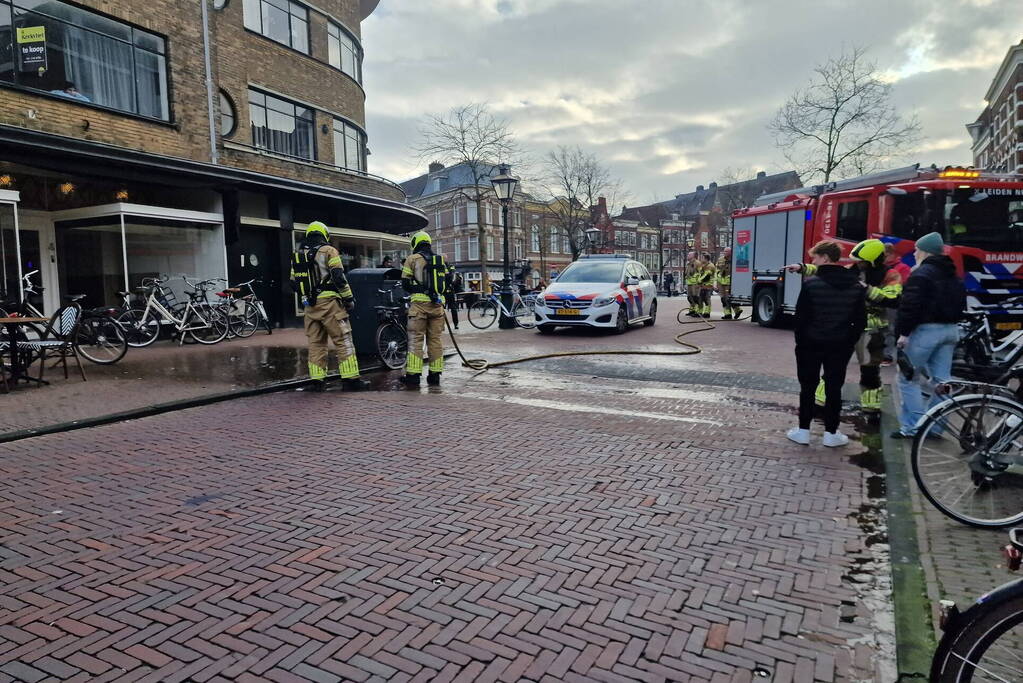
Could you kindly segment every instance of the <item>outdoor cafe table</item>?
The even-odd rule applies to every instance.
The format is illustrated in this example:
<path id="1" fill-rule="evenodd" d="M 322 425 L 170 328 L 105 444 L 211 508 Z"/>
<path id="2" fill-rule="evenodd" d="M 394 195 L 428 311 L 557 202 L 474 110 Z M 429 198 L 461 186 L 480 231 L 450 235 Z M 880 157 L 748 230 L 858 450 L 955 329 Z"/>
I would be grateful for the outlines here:
<path id="1" fill-rule="evenodd" d="M 23 368 L 21 362 L 22 358 L 17 348 L 18 329 L 23 325 L 32 323 L 45 324 L 49 322 L 48 318 L 24 317 L 0 317 L 0 323 L 6 330 L 6 335 L 9 345 L 11 359 L 10 366 L 12 384 L 16 386 L 19 379 L 45 384 L 46 382 L 29 376 L 26 372 L 28 368 Z"/>

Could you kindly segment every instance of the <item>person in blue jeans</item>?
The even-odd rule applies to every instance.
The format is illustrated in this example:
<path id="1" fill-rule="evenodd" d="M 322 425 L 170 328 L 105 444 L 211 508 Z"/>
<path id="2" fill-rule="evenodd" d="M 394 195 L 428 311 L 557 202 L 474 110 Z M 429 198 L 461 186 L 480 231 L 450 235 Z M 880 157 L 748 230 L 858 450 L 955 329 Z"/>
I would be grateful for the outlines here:
<path id="1" fill-rule="evenodd" d="M 950 379 L 954 348 L 959 341 L 958 322 L 965 309 L 965 290 L 951 259 L 944 254 L 944 243 L 940 233 L 932 232 L 917 240 L 915 255 L 917 265 L 904 285 L 897 317 L 898 345 L 918 374 L 923 373 L 937 383 Z M 922 390 L 915 377 L 908 380 L 901 372 L 897 378 L 901 401 L 899 416 L 900 428 L 891 434 L 892 438 L 913 438 L 917 423 L 926 410 Z M 937 402 L 938 396 L 931 396 L 931 404 Z"/>

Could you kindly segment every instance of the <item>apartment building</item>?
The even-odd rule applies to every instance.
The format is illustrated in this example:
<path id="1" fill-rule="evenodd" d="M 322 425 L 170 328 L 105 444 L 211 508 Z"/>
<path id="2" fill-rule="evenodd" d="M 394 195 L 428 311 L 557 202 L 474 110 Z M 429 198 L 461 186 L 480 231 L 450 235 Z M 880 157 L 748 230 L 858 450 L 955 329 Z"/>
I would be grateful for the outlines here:
<path id="1" fill-rule="evenodd" d="M 286 286 L 289 256 L 309 221 L 326 222 L 349 267 L 369 265 L 405 245 L 397 235 L 427 225 L 424 213 L 409 205 L 399 185 L 369 173 L 360 25 L 377 4 L 371 0 L 316 0 L 315 4 L 291 0 L 0 0 L 0 246 L 5 290 L 17 294 L 21 274 L 38 268 L 46 293 L 45 308 L 54 310 L 65 293 L 86 293 L 91 304 L 117 302 L 117 292 L 138 286 L 143 278 L 164 275 L 241 280 L 257 276 L 273 282 L 262 292 L 278 325 L 297 322 L 294 296 Z"/>
<path id="2" fill-rule="evenodd" d="M 1004 173 L 1023 173 L 1023 41 L 1009 49 L 987 90 L 985 96 L 986 106 L 975 122 L 965 125 L 972 138 L 973 165 L 978 168 Z"/>

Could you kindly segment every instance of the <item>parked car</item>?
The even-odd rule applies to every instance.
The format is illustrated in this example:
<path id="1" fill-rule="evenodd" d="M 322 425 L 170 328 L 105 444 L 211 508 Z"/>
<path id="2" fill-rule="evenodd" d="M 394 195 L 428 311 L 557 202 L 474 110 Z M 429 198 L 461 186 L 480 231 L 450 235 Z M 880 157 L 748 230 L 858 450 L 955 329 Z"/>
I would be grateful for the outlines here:
<path id="1" fill-rule="evenodd" d="M 535 310 L 539 333 L 548 333 L 560 326 L 585 326 L 613 329 L 618 333 L 624 333 L 631 324 L 642 322 L 647 326 L 655 324 L 657 309 L 657 287 L 645 266 L 623 255 L 585 255 L 569 265 L 543 292 L 537 299 Z"/>

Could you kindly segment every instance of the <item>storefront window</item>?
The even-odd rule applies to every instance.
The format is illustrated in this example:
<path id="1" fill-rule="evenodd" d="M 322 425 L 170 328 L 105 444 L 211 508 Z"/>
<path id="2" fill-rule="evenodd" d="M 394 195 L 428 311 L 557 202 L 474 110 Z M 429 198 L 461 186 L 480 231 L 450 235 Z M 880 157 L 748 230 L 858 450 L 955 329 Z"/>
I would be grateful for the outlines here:
<path id="1" fill-rule="evenodd" d="M 165 120 L 169 120 L 166 43 L 162 37 L 57 0 L 7 0 L 0 0 L 0 80 L 78 101 Z"/>

